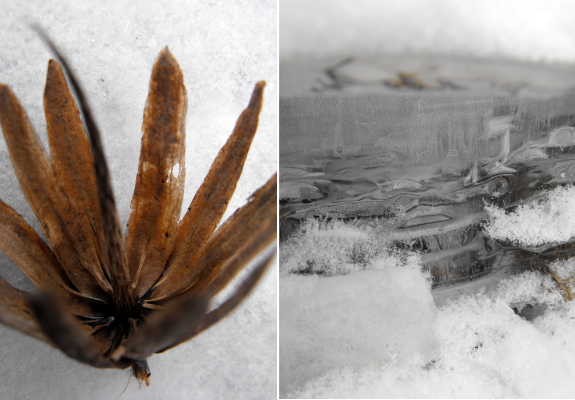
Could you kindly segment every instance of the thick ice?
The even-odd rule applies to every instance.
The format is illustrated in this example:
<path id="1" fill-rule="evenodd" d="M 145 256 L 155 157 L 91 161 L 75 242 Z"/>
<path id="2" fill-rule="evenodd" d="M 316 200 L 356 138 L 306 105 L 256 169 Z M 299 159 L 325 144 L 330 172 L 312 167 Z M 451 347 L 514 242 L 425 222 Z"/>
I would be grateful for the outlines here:
<path id="1" fill-rule="evenodd" d="M 342 366 L 340 348 L 326 346 L 339 332 L 328 328 L 327 320 L 340 315 L 332 308 L 349 306 L 334 294 L 327 312 L 319 314 L 319 283 L 336 279 L 356 281 L 364 274 L 384 274 L 388 271 L 353 272 L 372 265 L 353 250 L 367 248 L 360 232 L 348 231 L 346 240 L 344 230 L 317 234 L 303 243 L 288 243 L 280 267 L 300 273 L 348 273 L 341 277 L 321 278 L 314 276 L 280 277 L 280 303 L 301 297 L 300 309 L 318 313 L 314 318 L 308 317 L 294 305 L 288 312 L 293 323 L 286 338 L 280 337 L 280 395 L 304 398 L 358 398 L 415 397 L 460 398 L 573 397 L 575 392 L 575 302 L 565 303 L 555 281 L 548 274 L 529 272 L 511 277 L 500 271 L 504 280 L 478 292 L 482 280 L 473 281 L 473 294 L 441 305 L 427 335 L 439 344 L 433 363 L 426 363 L 424 357 L 416 352 L 362 367 L 363 358 Z M 498 2 L 441 0 L 435 2 L 317 1 L 310 5 L 301 0 L 282 0 L 280 58 L 287 63 L 296 60 L 311 71 L 315 59 L 333 57 L 335 63 L 349 56 L 354 60 L 340 76 L 381 80 L 394 77 L 378 75 L 385 69 L 372 67 L 371 74 L 359 69 L 380 64 L 354 61 L 371 54 L 376 58 L 384 53 L 434 53 L 513 60 L 574 62 L 575 44 L 567 18 L 574 6 L 565 2 L 516 1 Z M 570 170 L 560 171 L 548 160 L 559 153 L 548 149 L 573 146 L 572 128 L 562 128 L 553 135 L 552 115 L 572 115 L 572 104 L 561 111 L 555 102 L 545 111 L 541 103 L 533 106 L 538 119 L 540 115 L 544 130 L 517 128 L 522 132 L 536 132 L 539 136 L 519 140 L 504 118 L 477 130 L 486 112 L 478 107 L 493 107 L 493 101 L 470 103 L 480 117 L 460 117 L 455 106 L 446 116 L 445 123 L 438 123 L 442 114 L 434 110 L 428 119 L 404 118 L 417 129 L 399 129 L 401 125 L 390 122 L 390 129 L 376 124 L 389 118 L 390 112 L 375 113 L 365 103 L 358 107 L 360 117 L 346 117 L 339 126 L 337 101 L 327 89 L 324 100 L 315 98 L 299 104 L 303 118 L 292 124 L 285 123 L 283 131 L 297 130 L 302 135 L 282 136 L 281 149 L 296 152 L 308 151 L 309 158 L 302 157 L 295 166 L 325 172 L 321 179 L 328 179 L 327 173 L 343 171 L 351 177 L 345 185 L 329 187 L 341 190 L 337 212 L 349 204 L 341 199 L 369 191 L 368 185 L 351 187 L 364 177 L 363 166 L 373 167 L 368 152 L 361 168 L 351 169 L 349 158 L 358 154 L 354 146 L 372 134 L 394 132 L 378 144 L 397 153 L 410 149 L 417 162 L 426 162 L 425 169 L 414 170 L 414 176 L 424 180 L 431 169 L 429 155 L 441 155 L 441 174 L 463 176 L 457 172 L 471 168 L 477 153 L 495 161 L 482 172 L 515 173 L 514 169 L 501 164 L 509 156 L 512 162 L 537 162 L 553 171 L 553 184 L 563 184 L 571 180 Z M 572 192 L 566 189 L 555 198 L 519 207 L 513 214 L 491 207 L 488 229 L 492 237 L 528 248 L 572 239 Z M 510 68 L 510 75 L 496 77 L 488 65 L 477 62 L 470 75 L 482 70 L 493 77 L 470 87 L 479 90 L 497 80 L 510 87 L 536 75 L 539 83 L 565 90 L 573 86 L 529 68 Z M 284 199 L 305 198 L 311 203 L 321 196 L 311 185 L 321 177 L 306 178 L 292 184 L 284 194 Z M 543 314 L 530 322 L 513 312 L 526 304 L 545 305 Z M 305 83 L 300 86 L 318 87 L 317 75 L 306 71 L 281 78 Z M 563 280 L 575 274 L 574 262 L 563 262 L 550 265 Z M 402 292 L 398 286 L 395 300 L 406 316 L 419 310 L 401 302 Z M 321 154 L 331 151 L 339 160 L 328 169 Z M 426 127 L 430 119 L 443 141 L 426 140 L 433 131 Z M 384 178 L 401 189 L 414 180 L 410 177 L 395 180 Z M 314 330 L 315 336 L 296 335 L 294 325 Z M 339 337 L 342 349 L 356 343 L 357 337 L 350 334 L 346 340 Z M 398 325 L 396 335 L 410 336 L 407 325 Z M 495 179 L 489 188 L 497 197 L 500 192 Z M 306 353 L 289 352 L 290 339 L 293 349 L 308 348 Z M 399 71 L 418 71 L 403 62 Z M 296 375 L 295 364 L 310 376 Z M 452 79 L 455 71 L 446 69 L 445 77 Z M 373 320 L 365 329 L 380 329 Z M 429 291 L 422 287 L 417 296 L 425 296 Z M 345 101 L 361 103 L 353 91 L 354 99 Z M 294 385 L 287 388 L 282 379 L 286 379 Z M 280 332 L 284 332 L 284 320 L 280 320 Z M 486 140 L 474 142 L 484 133 Z M 420 113 L 420 101 L 413 106 Z M 531 141 L 542 139 L 539 147 Z M 323 181 L 316 188 L 328 187 Z M 357 297 L 372 297 L 360 292 Z M 311 344 L 318 344 L 314 354 Z M 319 135 L 325 126 L 326 136 Z M 394 319 L 391 311 L 385 318 Z M 527 113 L 524 103 L 520 112 Z M 362 282 L 366 287 L 376 283 Z M 458 149 L 458 157 L 450 157 Z M 375 349 L 372 356 L 383 350 Z M 403 266 L 396 270 L 401 275 Z"/>

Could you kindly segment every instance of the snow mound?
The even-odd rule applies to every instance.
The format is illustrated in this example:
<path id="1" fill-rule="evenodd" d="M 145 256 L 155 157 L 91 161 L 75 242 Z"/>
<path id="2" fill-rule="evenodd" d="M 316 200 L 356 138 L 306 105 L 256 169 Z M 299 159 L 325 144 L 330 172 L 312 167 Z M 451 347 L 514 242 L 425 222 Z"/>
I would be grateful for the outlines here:
<path id="1" fill-rule="evenodd" d="M 439 309 L 431 327 L 420 328 L 429 338 L 440 342 L 434 361 L 430 363 L 419 353 L 403 353 L 386 362 L 360 368 L 356 366 L 335 368 L 287 393 L 287 397 L 302 398 L 521 398 L 572 398 L 575 388 L 575 343 L 572 339 L 575 331 L 575 302 L 565 303 L 548 280 L 548 275 L 532 272 L 513 277 L 503 282 L 496 291 L 461 298 Z M 526 298 L 549 301 L 549 307 L 545 313 L 530 323 L 514 313 L 509 304 Z M 396 334 L 410 336 L 412 327 L 400 325 Z M 573 273 L 574 262 L 570 261 L 563 266 L 564 273 Z M 411 315 L 410 304 L 401 304 L 403 314 Z M 323 338 L 317 337 L 319 343 Z"/>
<path id="2" fill-rule="evenodd" d="M 280 272 L 286 272 L 304 274 L 317 274 L 326 276 L 341 275 L 367 270 L 379 270 L 396 267 L 420 265 L 420 254 L 400 251 L 390 246 L 389 239 L 384 235 L 379 234 L 369 225 L 359 226 L 358 222 L 328 221 L 318 221 L 314 219 L 308 219 L 302 225 L 298 233 L 280 244 Z"/>
<path id="3" fill-rule="evenodd" d="M 430 362 L 436 354 L 437 342 L 431 328 L 437 311 L 426 280 L 417 268 L 389 268 L 381 271 L 365 271 L 343 276 L 326 277 L 287 275 L 282 276 L 280 288 L 280 392 L 296 388 L 310 379 L 318 377 L 334 369 L 377 366 L 382 367 L 399 359 L 415 357 L 420 363 Z"/>
<path id="4" fill-rule="evenodd" d="M 525 248 L 531 248 L 549 244 L 557 244 L 566 242 L 575 237 L 575 187 L 559 187 L 548 193 L 547 199 L 518 206 L 514 212 L 508 213 L 504 209 L 487 204 L 485 208 L 489 216 L 489 222 L 484 226 L 488 235 L 497 240 L 508 241 Z"/>

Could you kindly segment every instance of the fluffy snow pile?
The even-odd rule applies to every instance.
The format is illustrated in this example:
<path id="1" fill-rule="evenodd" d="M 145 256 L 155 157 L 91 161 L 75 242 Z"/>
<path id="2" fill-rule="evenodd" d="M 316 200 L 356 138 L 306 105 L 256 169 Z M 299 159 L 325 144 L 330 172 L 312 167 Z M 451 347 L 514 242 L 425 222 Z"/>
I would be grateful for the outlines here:
<path id="1" fill-rule="evenodd" d="M 565 303 L 551 278 L 536 272 L 526 273 L 501 282 L 495 291 L 457 299 L 436 311 L 424 279 L 412 268 L 394 268 L 385 272 L 373 271 L 332 278 L 306 277 L 282 277 L 280 288 L 280 396 L 299 398 L 372 398 L 405 397 L 447 398 L 502 397 L 572 397 L 575 390 L 575 302 Z M 545 303 L 548 307 L 543 315 L 530 322 L 515 314 L 510 305 L 527 301 Z M 575 271 L 575 261 L 554 267 L 572 275 Z M 387 346 L 391 342 L 399 344 L 392 351 Z"/>
<path id="2" fill-rule="evenodd" d="M 383 241 L 377 251 L 376 236 L 368 228 L 350 224 L 323 224 L 308 220 L 303 232 L 280 245 L 281 266 L 289 265 L 280 276 L 280 396 L 291 398 L 371 398 L 406 397 L 448 398 L 501 397 L 572 397 L 575 392 L 575 302 L 565 303 L 562 293 L 551 276 L 540 272 L 527 272 L 507 278 L 474 295 L 457 298 L 437 308 L 429 288 L 429 276 L 421 271 L 420 257 L 416 254 L 390 252 Z M 496 218 L 491 221 L 491 228 L 506 232 L 507 237 L 518 236 L 528 224 L 533 231 L 533 220 L 518 211 L 521 224 L 513 225 Z M 575 259 L 553 263 L 549 266 L 564 280 L 575 275 Z M 570 189 L 557 189 L 542 206 L 559 208 L 560 199 L 568 200 Z M 349 260 L 354 248 L 373 252 L 359 267 Z M 529 322 L 515 313 L 525 307 L 539 307 L 540 315 Z M 315 267 L 301 270 L 305 265 L 315 263 Z M 313 275 L 294 275 L 308 272 Z"/>
<path id="3" fill-rule="evenodd" d="M 575 187 L 560 187 L 548 193 L 548 198 L 539 201 L 521 205 L 513 212 L 509 213 L 497 206 L 485 205 L 490 219 L 485 228 L 486 232 L 494 239 L 511 242 L 522 247 L 535 247 L 547 244 L 557 244 L 566 242 L 575 237 Z"/>
<path id="4" fill-rule="evenodd" d="M 280 249 L 280 272 L 311 274 L 318 274 L 326 276 L 341 275 L 368 270 L 380 270 L 394 267 L 418 265 L 420 259 L 418 254 L 401 252 L 391 248 L 385 235 L 377 234 L 371 226 L 367 225 L 360 226 L 358 221 L 349 223 L 325 221 L 318 221 L 314 219 L 308 219 L 300 228 L 298 233 L 281 244 Z"/>

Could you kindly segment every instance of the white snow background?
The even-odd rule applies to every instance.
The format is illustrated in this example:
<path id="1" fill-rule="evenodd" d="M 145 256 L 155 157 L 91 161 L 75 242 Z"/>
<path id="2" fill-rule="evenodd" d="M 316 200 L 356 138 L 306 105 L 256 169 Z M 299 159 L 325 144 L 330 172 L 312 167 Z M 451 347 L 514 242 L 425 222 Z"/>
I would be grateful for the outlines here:
<path id="1" fill-rule="evenodd" d="M 353 0 L 280 0 L 280 61 L 296 58 L 361 55 L 370 54 L 417 52 L 422 53 L 440 53 L 486 57 L 510 58 L 527 61 L 575 61 L 575 30 L 570 17 L 575 11 L 575 4 L 568 0 L 468 0 L 464 1 L 452 0 Z"/>
<path id="2" fill-rule="evenodd" d="M 48 59 L 53 56 L 28 23 L 39 23 L 46 30 L 68 60 L 85 91 L 102 134 L 122 224 L 126 225 L 138 166 L 142 120 L 152 66 L 160 50 L 167 45 L 183 70 L 188 96 L 186 131 L 186 181 L 184 205 L 189 204 L 221 147 L 230 135 L 237 119 L 248 104 L 255 82 L 267 80 L 259 127 L 235 194 L 224 217 L 228 217 L 277 171 L 277 5 L 275 0 L 199 1 L 46 1 L 34 0 L 17 2 L 0 0 L 0 82 L 8 84 L 26 110 L 34 127 L 46 145 L 45 120 L 42 103 Z M 237 399 L 276 398 L 277 388 L 277 276 L 273 264 L 250 297 L 226 319 L 193 340 L 165 353 L 150 358 L 151 386 L 139 388 L 135 378 L 128 385 L 129 371 L 97 370 L 69 359 L 60 352 L 15 331 L 0 326 L 0 399 L 212 399 L 232 398 Z M 0 197 L 19 212 L 39 232 L 39 225 L 20 191 L 3 138 L 0 142 Z M 30 289 L 31 285 L 2 254 L 0 261 L 0 275 L 21 289 Z M 233 293 L 227 288 L 224 297 Z"/>
<path id="3" fill-rule="evenodd" d="M 369 271 L 359 271 L 349 262 L 351 250 L 367 235 L 365 231 L 352 232 L 353 226 L 330 227 L 321 231 L 310 229 L 280 249 L 280 397 L 307 398 L 517 398 L 575 398 L 575 302 L 566 303 L 552 278 L 535 272 L 521 274 L 484 289 L 478 284 L 475 290 L 453 302 L 435 301 L 430 295 L 425 276 L 414 274 L 421 267 L 412 255 L 403 264 L 394 257 L 373 258 L 368 265 Z M 394 52 L 425 52 L 514 59 L 537 62 L 575 63 L 575 29 L 572 22 L 575 2 L 556 0 L 542 1 L 412 0 L 396 1 L 346 0 L 280 0 L 280 61 Z M 575 227 L 570 216 L 575 214 L 572 188 L 551 193 L 548 200 L 537 205 L 521 207 L 516 214 L 506 215 L 493 208 L 486 210 L 488 231 L 497 237 L 526 247 L 572 239 Z M 289 271 L 310 259 L 326 261 L 327 271 L 348 272 L 345 276 L 325 277 L 288 275 Z M 513 306 L 536 301 L 547 306 L 546 312 L 529 323 L 511 310 Z M 564 279 L 575 274 L 575 262 L 571 260 L 550 266 Z M 435 317 L 431 320 L 420 315 L 423 308 Z M 553 224 L 561 224 L 560 229 L 553 229 Z"/>

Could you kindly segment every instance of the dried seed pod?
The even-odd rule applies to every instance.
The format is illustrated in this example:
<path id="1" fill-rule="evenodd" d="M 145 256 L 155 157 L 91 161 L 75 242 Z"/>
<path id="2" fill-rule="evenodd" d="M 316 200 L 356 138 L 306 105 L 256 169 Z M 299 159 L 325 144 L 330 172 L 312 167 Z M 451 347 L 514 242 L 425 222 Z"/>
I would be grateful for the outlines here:
<path id="1" fill-rule="evenodd" d="M 0 247 L 42 292 L 36 296 L 16 290 L 0 278 L 0 322 L 56 347 L 74 359 L 99 368 L 131 368 L 138 381 L 148 384 L 150 374 L 145 358 L 190 339 L 223 318 L 246 297 L 271 262 L 273 254 L 263 258 L 236 292 L 218 308 L 208 312 L 210 300 L 244 267 L 276 238 L 277 198 L 277 174 L 253 194 L 249 201 L 217 230 L 217 226 L 235 189 L 257 127 L 265 82 L 257 83 L 247 109 L 242 113 L 230 138 L 221 151 L 183 219 L 178 222 L 182 203 L 185 174 L 185 122 L 187 106 L 186 92 L 180 67 L 167 47 L 161 51 L 154 65 L 145 111 L 139 168 L 126 238 L 122 236 L 109 174 L 98 129 L 79 84 L 50 40 L 44 37 L 69 74 L 71 84 L 77 95 L 86 125 L 85 130 L 59 63 L 50 59 L 44 99 L 50 149 L 50 155 L 45 151 L 17 99 L 8 86 L 0 84 L 0 123 L 21 188 L 40 223 L 48 244 L 9 206 L 0 201 Z"/>

